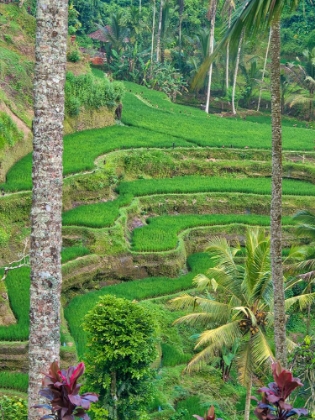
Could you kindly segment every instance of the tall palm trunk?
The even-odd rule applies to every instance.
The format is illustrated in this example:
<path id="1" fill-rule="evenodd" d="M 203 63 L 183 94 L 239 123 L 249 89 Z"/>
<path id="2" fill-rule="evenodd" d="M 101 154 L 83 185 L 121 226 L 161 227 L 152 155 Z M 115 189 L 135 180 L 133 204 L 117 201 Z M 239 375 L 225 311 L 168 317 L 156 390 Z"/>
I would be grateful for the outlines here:
<path id="1" fill-rule="evenodd" d="M 271 219 L 271 260 L 272 276 L 274 292 L 274 329 L 275 339 L 276 357 L 285 367 L 286 363 L 286 328 L 285 315 L 284 292 L 282 257 L 282 236 L 281 227 L 282 205 L 282 141 L 281 118 L 280 74 L 280 23 L 279 19 L 275 19 L 272 24 L 271 45 L 271 96 L 272 118 L 272 195 L 270 219 Z"/>
<path id="2" fill-rule="evenodd" d="M 226 68 L 225 77 L 226 93 L 228 92 L 229 86 L 229 70 L 230 52 L 230 42 L 228 42 L 226 48 Z M 229 29 L 231 25 L 232 9 L 233 8 L 229 7 L 228 27 Z"/>
<path id="3" fill-rule="evenodd" d="M 270 46 L 271 36 L 272 32 L 270 28 L 269 34 L 265 57 L 263 69 L 261 82 L 263 85 L 266 70 L 267 62 Z M 262 92 L 262 84 L 260 89 L 258 103 L 257 109 L 257 113 L 258 111 L 259 113 L 261 100 Z"/>
<path id="4" fill-rule="evenodd" d="M 152 76 L 153 66 L 153 62 L 154 44 L 155 28 L 155 24 L 156 6 L 156 2 L 157 1 L 153 0 L 153 15 L 152 30 L 151 47 L 151 58 L 150 56 L 151 64 L 151 78 Z"/>
<path id="5" fill-rule="evenodd" d="M 239 42 L 236 60 L 234 74 L 233 80 L 232 99 L 232 112 L 235 116 L 236 112 L 235 103 L 236 85 L 238 72 L 240 59 L 241 52 L 241 48 L 244 35 L 244 31 L 243 30 L 239 41 Z"/>
<path id="6" fill-rule="evenodd" d="M 210 27 L 209 48 L 209 55 L 213 54 L 214 48 L 214 40 L 215 20 L 216 16 L 217 0 L 212 0 L 210 3 Z M 206 102 L 205 113 L 209 113 L 210 98 L 211 94 L 212 74 L 213 70 L 213 66 L 212 61 L 211 63 L 208 74 L 208 78 L 207 93 Z"/>
<path id="7" fill-rule="evenodd" d="M 159 62 L 161 61 L 161 41 L 162 27 L 163 9 L 164 2 L 165 1 L 161 0 L 160 1 L 159 19 L 158 26 L 157 40 L 156 57 L 156 61 Z"/>
<path id="8" fill-rule="evenodd" d="M 246 385 L 246 394 L 245 405 L 244 416 L 244 420 L 249 420 L 250 414 L 251 400 L 252 382 L 252 375 L 251 373 L 249 379 L 248 377 L 248 382 Z"/>
<path id="9" fill-rule="evenodd" d="M 33 167 L 33 198 L 31 216 L 31 246 L 30 253 L 31 275 L 30 302 L 29 372 L 29 409 L 28 420 L 39 419 L 38 410 L 32 408 L 39 398 L 38 394 L 43 376 L 41 372 L 46 372 L 50 364 L 55 360 L 59 360 L 60 336 L 60 314 L 61 268 L 60 254 L 61 248 L 62 170 L 64 103 L 64 92 L 67 34 L 67 22 L 68 4 L 67 0 L 37 0 L 37 23 L 35 52 L 36 58 L 34 84 Z"/>

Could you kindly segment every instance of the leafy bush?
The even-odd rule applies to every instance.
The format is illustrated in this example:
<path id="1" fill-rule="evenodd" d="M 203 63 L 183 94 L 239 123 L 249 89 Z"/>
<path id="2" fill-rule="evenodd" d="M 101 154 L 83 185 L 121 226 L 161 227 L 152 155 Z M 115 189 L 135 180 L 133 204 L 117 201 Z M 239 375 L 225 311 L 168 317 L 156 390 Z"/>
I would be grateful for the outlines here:
<path id="1" fill-rule="evenodd" d="M 80 54 L 79 50 L 75 49 L 73 49 L 73 50 L 67 53 L 67 60 L 71 62 L 75 63 L 79 61 L 81 57 L 80 58 Z"/>
<path id="2" fill-rule="evenodd" d="M 0 397 L 0 417 L 6 420 L 27 420 L 27 403 L 24 399 L 20 398 L 9 397 L 4 395 Z"/>
<path id="3" fill-rule="evenodd" d="M 123 84 L 119 82 L 111 82 L 106 78 L 101 79 L 95 76 L 91 73 L 75 76 L 73 73 L 69 72 L 66 77 L 65 90 L 65 108 L 67 112 L 72 112 L 72 116 L 78 115 L 78 111 L 81 106 L 86 108 L 97 109 L 106 106 L 115 106 L 115 104 L 120 102 L 123 96 L 124 90 Z"/>
<path id="4" fill-rule="evenodd" d="M 84 318 L 83 328 L 88 334 L 88 343 L 86 358 L 86 370 L 87 386 L 100 394 L 100 402 L 108 411 L 110 419 L 123 419 L 138 418 L 138 413 L 144 408 L 151 397 L 150 390 L 152 383 L 153 371 L 150 366 L 156 357 L 156 323 L 151 313 L 139 304 L 128 300 L 108 295 L 101 297 L 94 308 Z"/>

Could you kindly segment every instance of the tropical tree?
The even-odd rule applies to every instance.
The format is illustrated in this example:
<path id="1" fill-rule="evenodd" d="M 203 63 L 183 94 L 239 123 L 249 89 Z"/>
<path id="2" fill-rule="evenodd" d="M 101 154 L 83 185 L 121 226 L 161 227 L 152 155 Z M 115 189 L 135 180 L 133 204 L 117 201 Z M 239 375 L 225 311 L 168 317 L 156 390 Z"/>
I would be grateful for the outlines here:
<path id="1" fill-rule="evenodd" d="M 193 312 L 178 319 L 175 323 L 186 323 L 208 328 L 199 335 L 195 350 L 201 349 L 189 363 L 187 369 L 199 368 L 203 363 L 208 361 L 228 348 L 232 349 L 238 340 L 239 344 L 236 358 L 240 381 L 247 389 L 245 409 L 245 420 L 249 419 L 252 378 L 256 368 L 262 365 L 273 356 L 266 334 L 267 330 L 273 323 L 273 291 L 272 278 L 270 270 L 270 237 L 265 236 L 264 231 L 258 228 L 247 230 L 244 253 L 239 244 L 234 247 L 230 246 L 225 238 L 215 238 L 206 250 L 212 255 L 213 267 L 208 270 L 207 275 L 199 275 L 194 278 L 194 283 L 197 287 L 197 292 L 204 294 L 200 296 L 183 295 L 171 301 L 172 306 L 177 309 L 193 309 Z M 291 297 L 286 300 L 286 309 L 298 302 L 303 305 L 314 300 L 314 293 Z M 288 284 L 288 288 L 293 285 Z"/>
<path id="2" fill-rule="evenodd" d="M 210 25 L 209 48 L 208 50 L 210 55 L 213 53 L 214 49 L 214 39 L 215 23 L 217 7 L 217 0 L 210 0 L 208 14 Z M 212 77 L 213 67 L 213 63 L 211 62 L 209 67 L 208 74 L 208 82 L 207 89 L 206 102 L 205 113 L 209 113 L 210 100 L 211 92 Z"/>
<path id="3" fill-rule="evenodd" d="M 38 412 L 33 406 L 38 400 L 38 393 L 41 386 L 42 374 L 54 360 L 59 361 L 60 333 L 61 260 L 60 255 L 62 238 L 61 233 L 62 187 L 62 166 L 65 74 L 67 38 L 67 24 L 68 4 L 67 0 L 38 0 L 36 20 L 37 24 L 35 54 L 36 58 L 34 82 L 33 158 L 33 196 L 31 216 L 31 233 L 30 254 L 31 276 L 30 301 L 29 372 L 29 409 L 28 420 L 38 419 Z"/>
<path id="4" fill-rule="evenodd" d="M 303 51 L 304 63 L 300 64 L 288 63 L 287 66 L 291 69 L 291 73 L 293 76 L 293 80 L 301 86 L 303 87 L 303 89 L 308 91 L 308 96 L 302 93 L 294 96 L 290 104 L 291 107 L 297 104 L 308 104 L 309 110 L 309 120 L 313 119 L 313 111 L 315 88 L 315 47 L 311 50 L 307 50 L 309 49 Z M 301 62 L 299 58 L 296 59 Z"/>
<path id="5" fill-rule="evenodd" d="M 285 366 L 287 350 L 286 347 L 286 340 L 284 290 L 282 256 L 282 234 L 281 227 L 282 205 L 282 139 L 281 116 L 280 71 L 280 19 L 283 9 L 287 6 L 293 8 L 298 5 L 299 0 L 249 0 L 237 11 L 231 26 L 221 43 L 224 45 L 228 42 L 236 48 L 236 43 L 244 32 L 245 36 L 250 35 L 255 35 L 260 30 L 271 27 L 270 49 L 271 51 L 271 69 L 270 73 L 271 85 L 271 105 L 272 111 L 271 115 L 272 125 L 272 193 L 270 217 L 271 221 L 271 267 L 274 291 L 275 338 L 276 354 L 277 359 Z"/>
<path id="6" fill-rule="evenodd" d="M 195 324 L 208 328 L 199 337 L 195 349 L 202 349 L 189 363 L 187 369 L 189 370 L 209 360 L 226 346 L 232 348 L 235 341 L 239 340 L 237 363 L 241 383 L 247 388 L 247 393 L 245 409 L 245 419 L 249 419 L 250 409 L 250 400 L 252 384 L 252 376 L 255 368 L 263 364 L 273 356 L 266 337 L 266 330 L 271 323 L 272 297 L 272 285 L 270 269 L 270 238 L 265 236 L 264 232 L 257 228 L 247 231 L 245 245 L 245 257 L 242 258 L 241 246 L 231 247 L 225 238 L 215 238 L 210 244 L 206 251 L 210 253 L 214 262 L 214 268 L 209 269 L 207 275 L 199 275 L 195 277 L 194 282 L 199 292 L 206 292 L 205 296 L 192 296 L 187 294 L 172 300 L 172 307 L 186 309 L 193 309 L 194 312 L 180 318 L 175 323 L 182 323 Z"/>
<path id="7" fill-rule="evenodd" d="M 100 298 L 96 305 L 85 317 L 83 327 L 88 333 L 88 342 L 86 358 L 86 378 L 89 389 L 98 392 L 100 404 L 108 411 L 108 418 L 112 420 L 121 419 L 140 418 L 139 414 L 147 405 L 150 395 L 153 372 L 151 365 L 156 357 L 156 323 L 149 311 L 137 303 L 110 295 L 106 295 Z"/>

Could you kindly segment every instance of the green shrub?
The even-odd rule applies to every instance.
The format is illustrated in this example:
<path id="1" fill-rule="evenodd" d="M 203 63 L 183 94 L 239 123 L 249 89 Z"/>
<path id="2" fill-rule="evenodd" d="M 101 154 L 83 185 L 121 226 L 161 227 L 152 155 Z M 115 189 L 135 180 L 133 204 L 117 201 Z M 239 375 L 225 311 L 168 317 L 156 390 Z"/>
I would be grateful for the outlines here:
<path id="1" fill-rule="evenodd" d="M 68 52 L 67 56 L 67 60 L 71 62 L 75 63 L 79 61 L 81 57 L 80 58 L 80 54 L 79 50 L 75 49 L 73 50 L 69 52 Z"/>
<path id="2" fill-rule="evenodd" d="M 0 397 L 0 418 L 7 420 L 27 420 L 27 403 L 24 399 L 18 398 L 9 397 L 4 395 Z"/>

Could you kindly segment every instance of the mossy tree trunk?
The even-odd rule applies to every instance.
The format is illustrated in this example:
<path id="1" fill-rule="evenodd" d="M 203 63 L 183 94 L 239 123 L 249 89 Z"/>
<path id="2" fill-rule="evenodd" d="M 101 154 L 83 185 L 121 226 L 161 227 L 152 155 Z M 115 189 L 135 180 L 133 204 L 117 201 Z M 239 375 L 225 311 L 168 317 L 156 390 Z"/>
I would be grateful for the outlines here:
<path id="1" fill-rule="evenodd" d="M 61 244 L 62 170 L 64 103 L 64 92 L 66 52 L 68 0 L 37 0 L 37 22 L 35 54 L 36 58 L 34 84 L 33 167 L 32 177 L 33 181 L 33 196 L 31 216 L 31 247 L 30 252 L 31 274 L 31 294 L 29 354 L 29 407 L 28 420 L 34 420 L 40 417 L 37 409 L 32 408 L 34 404 L 38 403 L 39 398 L 38 394 L 43 376 L 42 372 L 47 372 L 50 365 L 54 360 L 59 360 L 60 336 L 60 304 L 61 282 L 61 262 L 60 258 Z"/>

